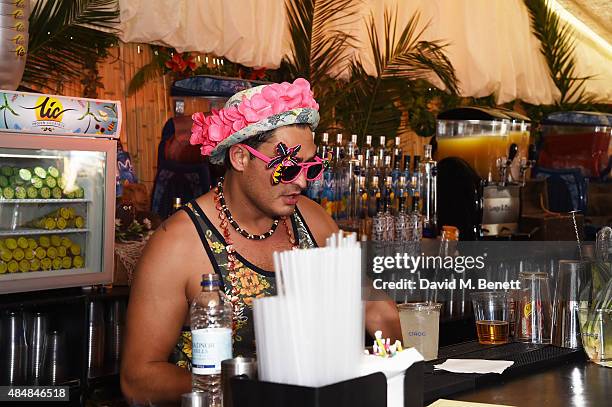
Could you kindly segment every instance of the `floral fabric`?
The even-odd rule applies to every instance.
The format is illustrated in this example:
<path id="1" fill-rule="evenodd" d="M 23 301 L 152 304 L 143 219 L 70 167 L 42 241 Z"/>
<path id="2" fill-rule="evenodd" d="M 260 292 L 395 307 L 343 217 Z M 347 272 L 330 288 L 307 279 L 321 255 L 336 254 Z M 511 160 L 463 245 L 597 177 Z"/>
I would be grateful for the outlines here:
<path id="1" fill-rule="evenodd" d="M 252 311 L 253 299 L 276 294 L 276 287 L 274 273 L 264 271 L 253 265 L 237 253 L 235 267 L 240 300 L 233 332 L 233 350 L 234 356 L 253 356 L 255 352 L 255 341 Z M 194 200 L 182 208 L 187 212 L 197 228 L 203 244 L 216 271 L 221 275 L 224 285 L 223 289 L 226 294 L 230 294 L 231 286 L 228 277 L 229 271 L 225 241 Z M 181 367 L 191 369 L 191 334 L 188 327 L 184 327 L 170 360 Z M 292 226 L 300 248 L 309 248 L 317 246 L 298 210 L 291 218 Z"/>

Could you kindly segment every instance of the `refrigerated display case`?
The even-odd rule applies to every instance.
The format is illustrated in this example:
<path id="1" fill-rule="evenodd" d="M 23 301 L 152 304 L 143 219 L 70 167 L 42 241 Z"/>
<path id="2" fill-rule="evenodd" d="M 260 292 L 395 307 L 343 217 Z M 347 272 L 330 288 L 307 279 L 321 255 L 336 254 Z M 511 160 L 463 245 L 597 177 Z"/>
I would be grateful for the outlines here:
<path id="1" fill-rule="evenodd" d="M 0 100 L 8 101 L 10 109 L 0 122 L 0 293 L 18 292 L 109 283 L 112 279 L 113 267 L 116 160 L 117 141 L 120 125 L 120 105 L 116 102 L 0 91 Z"/>

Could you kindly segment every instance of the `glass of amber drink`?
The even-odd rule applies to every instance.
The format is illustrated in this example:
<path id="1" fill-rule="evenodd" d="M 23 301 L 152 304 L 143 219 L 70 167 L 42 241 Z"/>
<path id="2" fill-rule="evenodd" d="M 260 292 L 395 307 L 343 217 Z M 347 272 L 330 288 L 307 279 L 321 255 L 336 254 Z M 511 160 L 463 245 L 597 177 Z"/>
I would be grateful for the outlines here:
<path id="1" fill-rule="evenodd" d="M 504 292 L 479 292 L 471 294 L 479 343 L 490 345 L 503 344 L 508 343 L 509 339 L 510 323 L 510 298 L 508 294 Z"/>

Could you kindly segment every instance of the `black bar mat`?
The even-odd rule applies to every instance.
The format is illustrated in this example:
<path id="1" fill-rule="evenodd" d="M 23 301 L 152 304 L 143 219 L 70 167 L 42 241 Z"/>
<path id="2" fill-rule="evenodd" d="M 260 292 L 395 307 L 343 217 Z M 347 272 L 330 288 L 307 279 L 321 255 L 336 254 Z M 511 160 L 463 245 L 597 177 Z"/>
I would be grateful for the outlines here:
<path id="1" fill-rule="evenodd" d="M 483 385 L 499 382 L 514 376 L 574 360 L 581 360 L 585 358 L 583 351 L 558 347 L 550 345 L 536 345 L 518 342 L 501 345 L 481 345 L 475 341 L 440 348 L 439 359 L 425 363 L 424 398 L 426 403 L 462 391 L 470 390 Z M 504 360 L 515 361 L 503 374 L 459 374 L 442 371 L 434 371 L 434 366 L 441 363 L 447 358 Z"/>

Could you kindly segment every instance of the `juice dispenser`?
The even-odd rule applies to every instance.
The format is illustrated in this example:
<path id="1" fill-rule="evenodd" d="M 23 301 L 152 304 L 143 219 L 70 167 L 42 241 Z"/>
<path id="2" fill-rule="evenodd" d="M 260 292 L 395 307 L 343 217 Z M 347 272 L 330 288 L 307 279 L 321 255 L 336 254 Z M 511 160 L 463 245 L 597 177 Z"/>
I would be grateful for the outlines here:
<path id="1" fill-rule="evenodd" d="M 515 112 L 481 107 L 462 107 L 443 112 L 438 116 L 436 137 L 437 149 L 435 157 L 438 162 L 438 216 L 440 224 L 453 225 L 459 227 L 462 238 L 467 240 L 487 238 L 508 238 L 517 233 L 520 214 L 520 191 L 524 180 L 526 169 L 533 165 L 533 157 L 529 157 L 529 119 Z"/>

